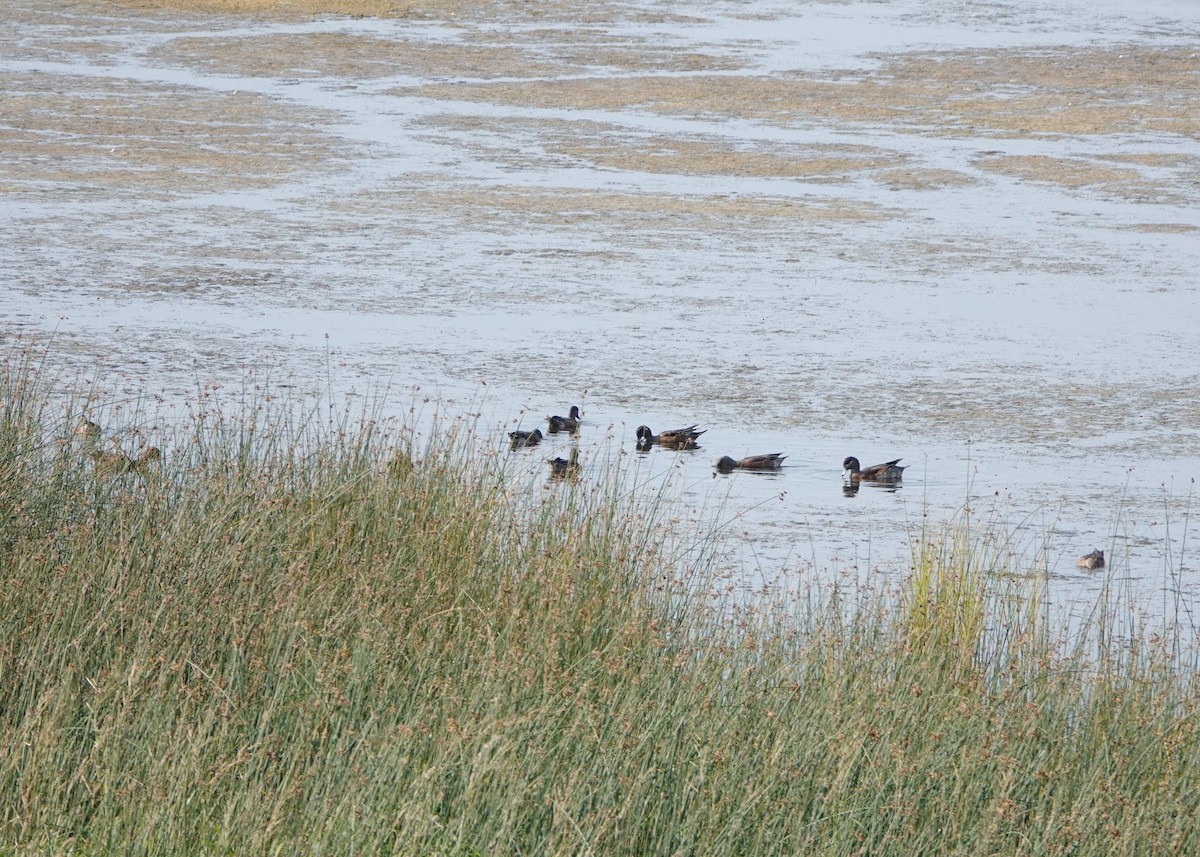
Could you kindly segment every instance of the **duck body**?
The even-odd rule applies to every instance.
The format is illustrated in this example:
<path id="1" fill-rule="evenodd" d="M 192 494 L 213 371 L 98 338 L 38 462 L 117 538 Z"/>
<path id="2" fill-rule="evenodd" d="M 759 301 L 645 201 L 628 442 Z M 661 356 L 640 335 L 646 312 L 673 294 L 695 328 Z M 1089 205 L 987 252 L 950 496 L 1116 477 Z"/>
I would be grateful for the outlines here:
<path id="1" fill-rule="evenodd" d="M 91 455 L 94 465 L 94 470 L 97 474 L 107 476 L 117 476 L 135 473 L 141 475 L 146 473 L 150 464 L 161 460 L 162 456 L 160 448 L 151 446 L 141 451 L 136 458 L 132 458 L 120 452 L 110 452 L 99 450 L 92 450 Z"/>
<path id="2" fill-rule="evenodd" d="M 877 482 L 899 482 L 902 478 L 902 473 L 906 466 L 899 465 L 900 458 L 881 464 L 873 465 L 862 469 L 857 458 L 851 456 L 844 459 L 843 466 L 844 471 L 850 471 L 850 480 L 863 480 Z"/>
<path id="3" fill-rule="evenodd" d="M 737 469 L 761 471 L 772 471 L 780 469 L 787 456 L 779 453 L 750 456 L 739 460 L 724 455 L 716 464 L 716 470 L 723 472 L 730 472 Z"/>
<path id="4" fill-rule="evenodd" d="M 136 463 L 143 464 L 161 460 L 162 456 L 161 450 L 158 447 L 152 446 L 141 451 L 135 460 Z"/>
<path id="5" fill-rule="evenodd" d="M 100 439 L 101 433 L 101 426 L 97 423 L 82 416 L 80 416 L 73 430 L 73 434 L 77 437 L 89 443 L 94 444 Z"/>
<path id="6" fill-rule="evenodd" d="M 565 417 L 559 415 L 555 415 L 547 417 L 548 424 L 550 433 L 557 433 L 561 431 L 566 431 L 572 433 L 576 433 L 579 429 L 581 413 L 579 407 L 572 405 L 569 411 L 569 416 Z"/>
<path id="7" fill-rule="evenodd" d="M 550 469 L 550 473 L 551 477 L 560 479 L 573 478 L 580 472 L 581 466 L 579 462 L 579 453 L 578 448 L 572 448 L 567 459 L 557 457 L 548 461 Z"/>
<path id="8" fill-rule="evenodd" d="M 120 452 L 111 452 L 99 450 L 93 450 L 90 454 L 94 467 L 94 472 L 101 475 L 110 476 L 122 475 L 133 472 L 135 463 L 130 457 Z"/>
<path id="9" fill-rule="evenodd" d="M 1104 567 L 1105 565 L 1104 551 L 1095 548 L 1091 553 L 1080 556 L 1076 562 L 1076 566 L 1084 569 L 1091 570 Z"/>
<path id="10" fill-rule="evenodd" d="M 508 432 L 511 448 L 515 448 L 536 446 L 543 438 L 542 432 L 538 428 L 530 431 L 517 430 Z"/>
<path id="11" fill-rule="evenodd" d="M 644 449 L 656 444 L 666 448 L 679 449 L 698 449 L 697 439 L 706 430 L 698 430 L 696 425 L 664 431 L 656 436 L 648 426 L 642 425 L 636 429 L 638 448 Z"/>

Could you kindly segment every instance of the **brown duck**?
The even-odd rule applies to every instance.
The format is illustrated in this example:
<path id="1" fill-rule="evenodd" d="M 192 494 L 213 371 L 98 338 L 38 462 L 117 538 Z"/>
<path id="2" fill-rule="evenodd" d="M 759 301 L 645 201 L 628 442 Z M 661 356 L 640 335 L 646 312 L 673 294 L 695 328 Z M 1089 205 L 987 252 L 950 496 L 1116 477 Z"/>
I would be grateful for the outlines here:
<path id="1" fill-rule="evenodd" d="M 538 428 L 530 431 L 518 430 L 508 432 L 511 448 L 515 448 L 536 446 L 543 438 L 542 432 Z"/>
<path id="2" fill-rule="evenodd" d="M 144 474 L 151 463 L 161 460 L 161 450 L 157 447 L 151 446 L 140 452 L 136 458 L 132 458 L 120 452 L 110 452 L 95 450 L 91 453 L 96 474 L 108 476 L 117 476 L 131 473 Z"/>
<path id="3" fill-rule="evenodd" d="M 578 406 L 572 405 L 569 411 L 569 416 L 565 417 L 557 415 L 547 417 L 548 424 L 550 433 L 557 433 L 561 431 L 566 431 L 573 434 L 578 432 L 581 420 L 581 413 Z"/>
<path id="4" fill-rule="evenodd" d="M 648 426 L 643 425 L 638 427 L 636 431 L 638 448 L 644 449 L 656 444 L 666 448 L 677 449 L 694 449 L 698 448 L 696 441 L 706 430 L 698 430 L 696 425 L 664 431 L 656 436 Z"/>
<path id="5" fill-rule="evenodd" d="M 560 479 L 576 477 L 581 470 L 581 466 L 579 462 L 579 451 L 577 447 L 573 447 L 570 451 L 568 460 L 559 457 L 549 460 L 550 472 L 551 477 Z"/>
<path id="6" fill-rule="evenodd" d="M 80 416 L 73 430 L 74 435 L 88 443 L 94 444 L 99 441 L 102 430 L 99 424 L 82 416 Z"/>
<path id="7" fill-rule="evenodd" d="M 771 471 L 780 469 L 786 456 L 781 453 L 766 454 L 751 456 L 738 460 L 728 456 L 723 456 L 716 464 L 716 470 L 727 473 L 737 469 L 763 471 Z"/>
<path id="8" fill-rule="evenodd" d="M 906 466 L 899 465 L 900 458 L 881 464 L 874 465 L 861 469 L 859 461 L 856 457 L 851 456 L 844 459 L 843 466 L 844 471 L 849 471 L 851 481 L 862 480 L 877 482 L 899 482 L 902 478 L 902 473 Z"/>

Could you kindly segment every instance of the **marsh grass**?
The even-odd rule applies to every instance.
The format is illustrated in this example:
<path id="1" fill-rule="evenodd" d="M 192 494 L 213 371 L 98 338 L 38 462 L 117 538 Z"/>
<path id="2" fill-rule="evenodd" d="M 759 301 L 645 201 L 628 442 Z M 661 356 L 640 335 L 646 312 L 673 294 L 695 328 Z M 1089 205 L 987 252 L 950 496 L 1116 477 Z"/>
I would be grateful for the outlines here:
<path id="1" fill-rule="evenodd" d="M 1119 854 L 1196 853 L 1200 758 L 1195 681 L 1178 659 L 1143 641 L 1118 649 L 1083 641 L 1064 653 L 1021 575 L 998 573 L 994 543 L 955 522 L 921 540 L 911 578 L 896 596 L 850 597 L 834 589 L 798 608 L 781 600 L 730 610 L 709 566 L 665 527 L 668 500 L 632 500 L 616 467 L 561 486 L 522 474 L 472 443 L 470 422 L 439 423 L 423 434 L 371 418 L 248 400 L 242 412 L 196 407 L 157 472 L 102 481 L 62 435 L 78 409 L 52 396 L 35 364 L 9 359 L 0 380 L 0 840 L 11 853 L 758 854 Z"/>

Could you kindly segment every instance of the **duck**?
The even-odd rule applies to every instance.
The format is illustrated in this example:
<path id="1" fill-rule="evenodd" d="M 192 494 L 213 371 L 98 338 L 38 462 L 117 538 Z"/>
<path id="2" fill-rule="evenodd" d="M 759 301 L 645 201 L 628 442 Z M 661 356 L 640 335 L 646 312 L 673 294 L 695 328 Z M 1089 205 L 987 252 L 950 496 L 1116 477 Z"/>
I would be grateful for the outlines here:
<path id="1" fill-rule="evenodd" d="M 860 464 L 857 458 L 851 456 L 844 459 L 843 466 L 844 471 L 850 471 L 850 480 L 864 480 L 878 482 L 899 482 L 902 478 L 902 471 L 908 467 L 899 465 L 900 458 L 881 464 L 873 465 L 866 468 L 860 468 Z"/>
<path id="2" fill-rule="evenodd" d="M 388 471 L 391 477 L 398 480 L 410 477 L 415 471 L 415 465 L 410 454 L 402 449 L 396 449 L 393 453 L 388 464 Z"/>
<path id="3" fill-rule="evenodd" d="M 655 444 L 665 447 L 676 449 L 697 449 L 696 439 L 706 430 L 697 430 L 697 424 L 682 428 L 664 431 L 656 436 L 648 426 L 642 425 L 636 429 L 637 443 L 640 448 L 646 448 Z"/>
<path id="4" fill-rule="evenodd" d="M 550 433 L 557 433 L 561 431 L 566 431 L 572 433 L 577 433 L 581 420 L 581 413 L 578 406 L 572 405 L 569 411 L 569 416 L 565 417 L 557 415 L 547 417 Z"/>
<path id="5" fill-rule="evenodd" d="M 96 449 L 91 452 L 90 456 L 93 460 L 95 472 L 106 475 L 119 475 L 129 472 L 133 463 L 132 459 L 120 452 L 109 452 Z"/>
<path id="6" fill-rule="evenodd" d="M 1104 550 L 1094 549 L 1091 553 L 1080 556 L 1076 562 L 1076 566 L 1084 569 L 1091 570 L 1104 567 L 1105 563 Z"/>
<path id="7" fill-rule="evenodd" d="M 529 447 L 537 445 L 543 439 L 543 435 L 539 428 L 530 431 L 518 430 L 512 431 L 508 433 L 511 448 Z"/>
<path id="8" fill-rule="evenodd" d="M 135 472 L 144 473 L 148 465 L 154 462 L 159 462 L 162 458 L 162 452 L 157 446 L 150 446 L 140 452 L 138 456 L 133 461 L 133 468 Z"/>
<path id="9" fill-rule="evenodd" d="M 118 476 L 133 473 L 141 475 L 147 471 L 149 464 L 161 460 L 162 456 L 161 450 L 157 447 L 151 446 L 140 452 L 136 458 L 132 458 L 121 452 L 110 452 L 99 450 L 93 450 L 90 455 L 94 463 L 94 469 L 97 474 L 107 476 Z"/>
<path id="10" fill-rule="evenodd" d="M 73 430 L 73 434 L 77 437 L 89 443 L 94 444 L 99 440 L 102 430 L 99 424 L 83 416 L 80 416 Z"/>
<path id="11" fill-rule="evenodd" d="M 581 468 L 579 461 L 579 451 L 577 447 L 573 447 L 570 451 L 568 459 L 557 457 L 548 461 L 550 468 L 550 474 L 552 478 L 572 478 L 578 475 Z"/>
<path id="12" fill-rule="evenodd" d="M 751 456 L 737 460 L 729 456 L 723 456 L 715 465 L 717 470 L 726 473 L 738 469 L 765 471 L 779 470 L 786 456 L 781 453 L 766 454 Z"/>

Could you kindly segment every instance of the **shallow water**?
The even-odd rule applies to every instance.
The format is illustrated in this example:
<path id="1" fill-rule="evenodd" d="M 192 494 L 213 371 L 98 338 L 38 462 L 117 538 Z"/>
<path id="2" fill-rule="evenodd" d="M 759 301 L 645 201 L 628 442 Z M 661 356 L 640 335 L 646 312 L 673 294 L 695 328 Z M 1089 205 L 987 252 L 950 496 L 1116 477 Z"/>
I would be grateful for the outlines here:
<path id="1" fill-rule="evenodd" d="M 1199 346 L 1200 192 L 1199 9 L 1186 2 L 910 3 L 628 4 L 478 20 L 252 20 L 7 2 L 0 66 L 7 95 L 0 160 L 0 331 L 54 339 L 56 353 L 115 402 L 141 391 L 179 402 L 205 384 L 236 385 L 252 370 L 304 392 L 398 390 L 401 409 L 415 386 L 452 410 L 482 412 L 486 441 L 503 455 L 504 432 L 581 403 L 587 419 L 579 442 L 590 469 L 625 455 L 645 485 L 671 476 L 684 518 L 719 516 L 732 536 L 727 563 L 748 589 L 785 574 L 812 581 L 904 571 L 924 521 L 941 522 L 962 509 L 1011 532 L 1015 568 L 1048 576 L 1056 604 L 1086 610 L 1109 578 L 1138 609 L 1159 617 L 1196 604 L 1198 552 L 1186 532 L 1200 451 Z M 867 464 L 902 456 L 909 466 L 901 488 L 844 494 L 840 464 L 850 454 Z M 695 422 L 708 429 L 697 453 L 634 452 L 634 427 L 670 428 Z M 713 475 L 716 458 L 780 451 L 789 457 L 780 475 Z M 1073 558 L 1106 547 L 1112 576 L 1078 571 Z M 522 455 L 532 471 L 568 447 L 558 438 Z"/>

